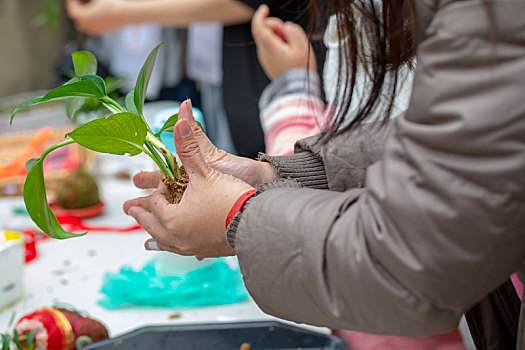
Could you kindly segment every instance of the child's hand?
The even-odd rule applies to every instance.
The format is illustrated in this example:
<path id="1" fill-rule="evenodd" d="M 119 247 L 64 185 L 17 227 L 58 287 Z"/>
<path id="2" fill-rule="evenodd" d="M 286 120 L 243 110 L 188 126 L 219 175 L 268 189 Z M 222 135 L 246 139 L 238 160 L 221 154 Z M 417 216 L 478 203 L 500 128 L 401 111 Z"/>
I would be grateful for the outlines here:
<path id="1" fill-rule="evenodd" d="M 314 53 L 309 43 L 307 35 L 299 25 L 291 22 L 283 23 L 279 18 L 268 17 L 269 13 L 269 8 L 265 5 L 261 5 L 252 18 L 252 33 L 257 46 L 257 52 L 260 63 L 268 77 L 273 80 L 289 69 L 296 68 L 308 68 L 317 71 Z"/>
<path id="2" fill-rule="evenodd" d="M 123 0 L 92 0 L 87 3 L 81 0 L 66 0 L 66 7 L 68 14 L 75 23 L 77 30 L 90 35 L 99 35 L 114 31 L 121 28 L 129 22 L 123 10 L 127 6 Z"/>

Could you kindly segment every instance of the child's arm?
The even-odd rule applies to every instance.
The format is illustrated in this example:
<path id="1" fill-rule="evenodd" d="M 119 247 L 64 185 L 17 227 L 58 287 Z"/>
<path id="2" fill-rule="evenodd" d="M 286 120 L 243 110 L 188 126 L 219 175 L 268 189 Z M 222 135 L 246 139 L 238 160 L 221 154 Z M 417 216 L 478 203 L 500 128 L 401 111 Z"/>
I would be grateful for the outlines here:
<path id="1" fill-rule="evenodd" d="M 269 13 L 269 7 L 262 5 L 252 19 L 252 31 L 257 47 L 259 60 L 268 77 L 274 81 L 263 92 L 259 105 L 261 112 L 260 118 L 265 135 L 266 153 L 270 155 L 292 154 L 294 145 L 297 140 L 316 134 L 320 131 L 320 125 L 318 118 L 323 115 L 324 105 L 320 97 L 320 85 L 313 51 L 304 32 L 300 26 L 289 22 L 284 23 L 278 18 L 267 17 Z"/>

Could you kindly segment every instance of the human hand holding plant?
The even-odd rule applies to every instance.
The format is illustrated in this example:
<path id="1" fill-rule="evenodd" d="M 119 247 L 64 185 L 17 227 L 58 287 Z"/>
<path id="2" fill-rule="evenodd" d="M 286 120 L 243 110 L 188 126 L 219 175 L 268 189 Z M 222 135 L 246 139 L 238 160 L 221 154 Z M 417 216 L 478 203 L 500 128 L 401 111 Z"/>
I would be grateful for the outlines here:
<path id="1" fill-rule="evenodd" d="M 174 139 L 179 157 L 189 176 L 189 184 L 179 204 L 171 204 L 166 201 L 166 186 L 161 181 L 155 192 L 149 196 L 129 200 L 124 205 L 124 211 L 135 218 L 139 224 L 145 228 L 154 239 L 155 243 L 151 240 L 146 242 L 146 248 L 166 250 L 183 255 L 195 255 L 201 258 L 234 255 L 234 251 L 227 242 L 225 232 L 225 225 L 227 216 L 234 203 L 243 194 L 253 189 L 250 185 L 230 175 L 224 174 L 212 169 L 205 160 L 199 142 L 189 121 L 185 118 L 181 118 L 175 126 Z M 185 103 L 187 109 L 189 104 Z"/>
<path id="2" fill-rule="evenodd" d="M 268 77 L 273 80 L 289 69 L 296 68 L 308 68 L 315 71 L 317 70 L 315 56 L 306 34 L 300 26 L 294 23 L 290 22 L 283 23 L 279 18 L 269 17 L 269 7 L 262 4 L 252 17 L 252 33 L 257 46 L 257 52 L 260 63 Z"/>
<path id="3" fill-rule="evenodd" d="M 180 120 L 184 119 L 188 121 L 190 125 L 195 139 L 198 144 L 202 155 L 205 161 L 210 168 L 221 173 L 231 175 L 249 184 L 254 187 L 263 183 L 274 181 L 277 177 L 271 164 L 266 162 L 261 162 L 248 158 L 236 156 L 219 149 L 215 147 L 195 120 L 192 115 L 192 110 L 191 101 L 187 100 L 181 104 L 178 116 Z M 163 177 L 160 171 L 142 172 L 135 175 L 133 179 L 134 183 L 137 187 L 145 189 L 150 188 L 156 188 Z"/>

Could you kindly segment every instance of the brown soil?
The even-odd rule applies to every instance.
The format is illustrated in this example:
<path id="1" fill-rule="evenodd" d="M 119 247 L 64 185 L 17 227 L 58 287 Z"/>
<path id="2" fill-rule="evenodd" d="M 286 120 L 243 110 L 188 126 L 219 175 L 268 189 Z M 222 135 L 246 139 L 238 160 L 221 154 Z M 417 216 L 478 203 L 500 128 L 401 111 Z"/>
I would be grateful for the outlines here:
<path id="1" fill-rule="evenodd" d="M 167 201 L 172 204 L 177 204 L 181 201 L 183 194 L 187 187 L 189 182 L 187 174 L 183 167 L 181 167 L 182 179 L 178 180 L 172 180 L 168 178 L 164 178 L 163 181 L 167 188 L 167 192 L 166 197 Z"/>

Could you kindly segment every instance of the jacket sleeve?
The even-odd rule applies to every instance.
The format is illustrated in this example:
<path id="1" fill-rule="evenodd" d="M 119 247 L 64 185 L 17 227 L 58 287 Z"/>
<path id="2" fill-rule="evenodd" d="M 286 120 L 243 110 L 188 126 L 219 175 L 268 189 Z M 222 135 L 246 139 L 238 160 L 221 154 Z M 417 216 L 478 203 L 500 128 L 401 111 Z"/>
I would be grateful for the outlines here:
<path id="1" fill-rule="evenodd" d="M 411 101 L 406 115 L 394 121 L 380 160 L 369 167 L 366 173 L 366 188 L 348 190 L 344 192 L 289 187 L 278 184 L 268 185 L 244 207 L 233 239 L 247 289 L 263 311 L 288 320 L 340 329 L 354 329 L 367 332 L 410 336 L 443 332 L 456 326 L 462 312 L 503 282 L 524 261 L 525 243 L 525 109 L 524 97 L 525 75 L 525 2 L 506 0 L 490 2 L 497 25 L 498 40 L 494 42 L 482 0 L 435 2 L 435 12 L 419 41 L 416 73 Z M 347 161 L 328 154 L 321 158 L 327 173 L 337 173 L 338 166 Z M 344 148 L 349 140 L 339 139 L 332 149 Z"/>

